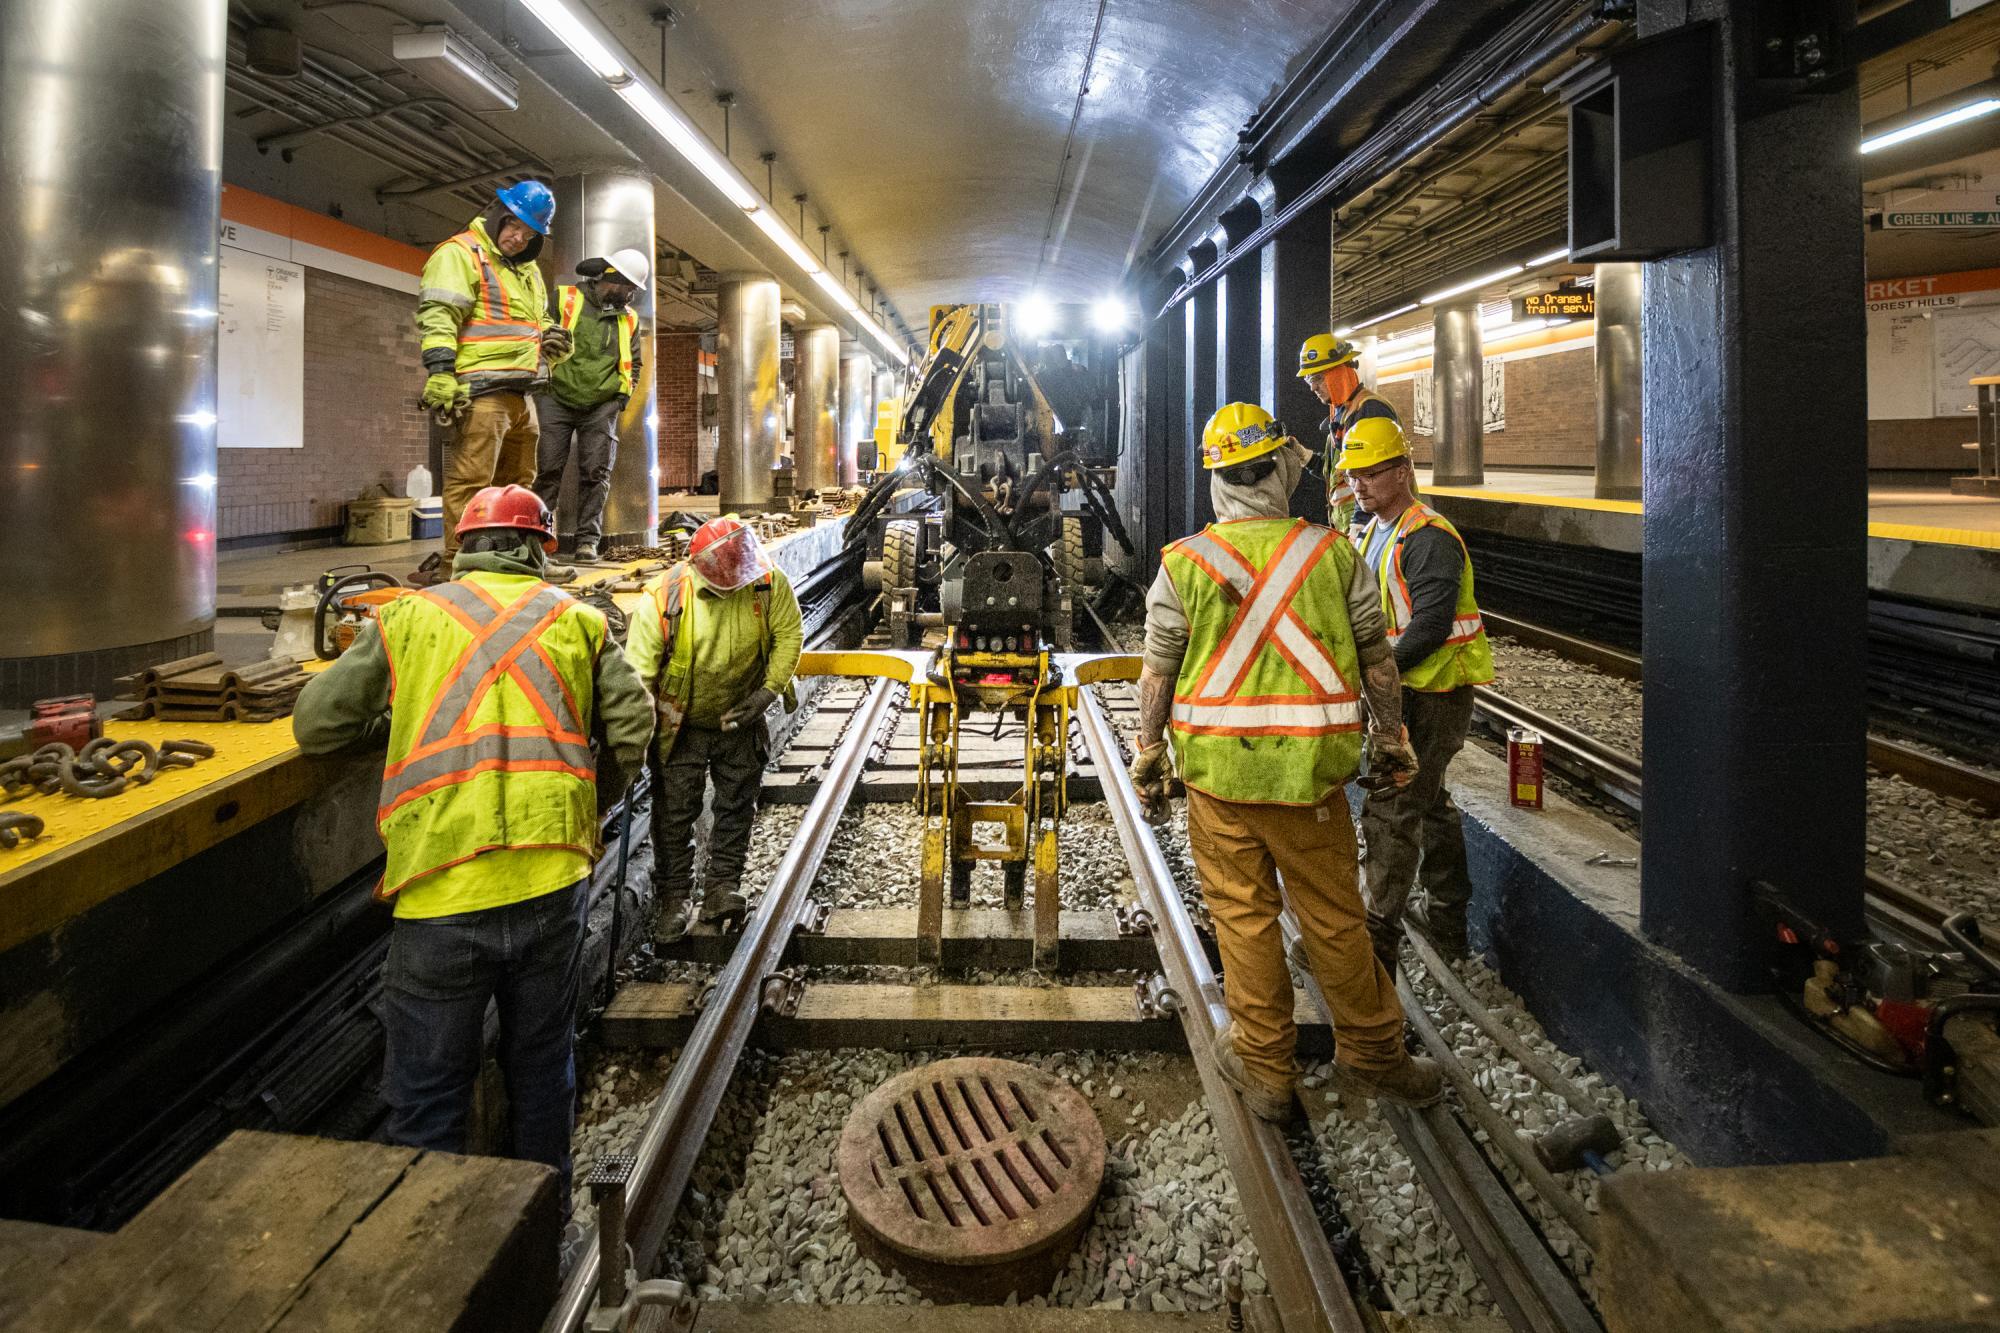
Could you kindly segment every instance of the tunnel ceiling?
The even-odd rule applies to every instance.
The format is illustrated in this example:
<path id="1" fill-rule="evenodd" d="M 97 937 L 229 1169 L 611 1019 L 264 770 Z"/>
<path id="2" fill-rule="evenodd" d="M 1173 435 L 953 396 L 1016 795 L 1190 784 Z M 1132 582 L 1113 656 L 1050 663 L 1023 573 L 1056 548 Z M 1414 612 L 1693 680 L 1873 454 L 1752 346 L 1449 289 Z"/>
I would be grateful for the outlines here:
<path id="1" fill-rule="evenodd" d="M 953 300 L 1017 298 L 1036 283 L 1054 299 L 1088 299 L 1111 289 L 1146 242 L 1179 212 L 1236 142 L 1237 132 L 1307 50 L 1351 7 L 1349 0 L 895 0 L 683 0 L 667 37 L 668 88 L 721 141 L 716 91 L 733 90 L 732 156 L 760 184 L 759 151 L 778 152 L 776 197 L 789 218 L 791 194 L 809 194 L 809 242 L 823 218 L 851 243 L 856 258 L 918 327 L 928 304 Z M 649 0 L 594 0 L 595 9 L 639 56 L 660 49 Z M 1078 102 L 1088 60 L 1088 92 Z"/>

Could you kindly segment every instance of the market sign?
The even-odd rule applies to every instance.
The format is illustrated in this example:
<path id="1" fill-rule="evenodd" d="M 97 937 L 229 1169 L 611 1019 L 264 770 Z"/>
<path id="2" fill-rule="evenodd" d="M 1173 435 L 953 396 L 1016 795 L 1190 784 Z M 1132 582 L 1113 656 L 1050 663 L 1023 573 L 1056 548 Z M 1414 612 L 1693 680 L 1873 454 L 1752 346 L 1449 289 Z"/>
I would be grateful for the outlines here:
<path id="1" fill-rule="evenodd" d="M 1594 318 L 1595 312 L 1594 288 L 1582 288 L 1565 286 L 1549 292 L 1533 293 L 1514 299 L 1513 318 L 1517 321 L 1539 318 L 1562 318 L 1579 319 Z"/>
<path id="2" fill-rule="evenodd" d="M 2000 191 L 1986 190 L 1940 191 L 1926 191 L 1907 206 L 1886 206 L 1880 216 L 1880 228 L 1885 229 L 1967 229 L 2000 228 Z"/>

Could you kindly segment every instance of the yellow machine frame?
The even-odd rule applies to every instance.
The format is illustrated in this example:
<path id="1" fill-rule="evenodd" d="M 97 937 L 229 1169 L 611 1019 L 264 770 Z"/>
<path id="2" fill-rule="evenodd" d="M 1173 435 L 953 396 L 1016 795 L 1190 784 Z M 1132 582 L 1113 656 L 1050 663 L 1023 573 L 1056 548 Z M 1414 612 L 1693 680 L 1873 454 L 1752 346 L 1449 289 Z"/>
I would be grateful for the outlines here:
<path id="1" fill-rule="evenodd" d="M 1036 967 L 1053 968 L 1060 959 L 1059 825 L 1067 803 L 1067 742 L 1069 719 L 1079 687 L 1102 682 L 1138 679 L 1141 659 L 1131 655 L 965 652 L 948 644 L 933 653 L 901 651 L 805 652 L 798 674 L 892 679 L 909 683 L 910 706 L 918 712 L 920 741 L 917 804 L 923 823 L 918 929 L 918 960 L 934 966 L 941 958 L 947 878 L 961 907 L 974 862 L 996 860 L 1008 868 L 1007 910 L 1021 910 L 1029 866 L 1034 872 L 1033 959 Z M 959 733 L 968 714 L 1017 711 L 1025 722 L 1022 785 L 1007 801 L 974 801 L 967 796 L 959 780 Z M 1033 667 L 1031 680 L 996 683 L 954 681 L 954 667 L 1010 672 Z M 980 828 L 999 828 L 999 838 L 980 838 Z"/>

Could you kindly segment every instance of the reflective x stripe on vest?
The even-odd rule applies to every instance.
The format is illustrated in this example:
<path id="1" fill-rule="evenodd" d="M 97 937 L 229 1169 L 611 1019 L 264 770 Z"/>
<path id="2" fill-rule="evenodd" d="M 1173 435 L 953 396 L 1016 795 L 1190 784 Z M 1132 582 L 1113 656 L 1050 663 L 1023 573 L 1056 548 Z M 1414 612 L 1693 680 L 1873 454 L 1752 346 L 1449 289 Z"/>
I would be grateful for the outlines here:
<path id="1" fill-rule="evenodd" d="M 1413 600 L 1402 567 L 1402 546 L 1410 534 L 1432 525 L 1447 531 L 1462 549 L 1463 565 L 1452 627 L 1444 645 L 1403 674 L 1403 685 L 1416 691 L 1441 692 L 1469 684 L 1484 684 L 1494 679 L 1492 660 L 1475 594 L 1472 564 L 1462 537 L 1447 519 L 1420 502 L 1411 504 L 1398 518 L 1375 567 L 1382 594 L 1388 636 L 1392 645 L 1404 634 L 1414 614 Z M 1379 520 L 1372 524 L 1363 542 L 1380 538 Z"/>
<path id="2" fill-rule="evenodd" d="M 460 374 L 470 374 L 464 353 L 477 347 L 483 354 L 478 357 L 477 371 L 535 370 L 540 355 L 540 324 L 513 317 L 508 308 L 508 293 L 479 236 L 469 230 L 453 236 L 451 240 L 469 253 L 479 274 L 479 285 L 472 311 L 460 329 Z"/>
<path id="3" fill-rule="evenodd" d="M 628 308 L 615 313 L 618 336 L 619 382 L 621 393 L 630 396 L 633 391 L 633 349 L 638 323 L 638 312 Z M 558 288 L 560 320 L 564 328 L 574 335 L 577 329 L 581 311 L 585 303 L 580 289 L 572 285 Z"/>
<path id="4" fill-rule="evenodd" d="M 513 608 L 503 608 L 466 583 L 451 581 L 419 594 L 446 606 L 475 635 L 451 673 L 449 687 L 437 697 L 409 754 L 385 768 L 378 819 L 431 790 L 487 769 L 564 771 L 594 780 L 595 769 L 587 732 L 570 692 L 537 639 L 573 601 L 554 587 L 544 587 Z M 471 725 L 480 703 L 503 676 L 516 685 L 540 719 L 540 726 Z"/>
<path id="5" fill-rule="evenodd" d="M 1353 773 L 1359 754 L 1360 703 L 1352 683 L 1358 670 L 1351 640 L 1322 608 L 1345 608 L 1343 592 L 1353 556 L 1336 532 L 1300 521 L 1249 520 L 1233 533 L 1247 552 L 1223 537 L 1234 524 L 1215 525 L 1166 549 L 1165 558 L 1189 619 L 1190 642 L 1172 704 L 1171 721 L 1183 778 L 1192 786 L 1223 799 L 1312 803 Z"/>

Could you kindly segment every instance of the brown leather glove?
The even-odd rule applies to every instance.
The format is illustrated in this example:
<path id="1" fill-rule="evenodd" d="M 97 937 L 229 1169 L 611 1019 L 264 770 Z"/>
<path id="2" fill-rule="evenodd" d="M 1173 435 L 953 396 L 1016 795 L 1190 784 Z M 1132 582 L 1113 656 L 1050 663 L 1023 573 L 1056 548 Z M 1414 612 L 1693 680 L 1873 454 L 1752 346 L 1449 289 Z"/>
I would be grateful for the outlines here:
<path id="1" fill-rule="evenodd" d="M 1389 787 L 1401 790 L 1407 787 L 1417 774 L 1419 766 L 1405 726 L 1393 737 L 1375 733 L 1369 734 L 1367 748 L 1367 776 L 1361 783 L 1368 790 L 1382 790 Z"/>
<path id="2" fill-rule="evenodd" d="M 1145 818 L 1155 825 L 1164 823 L 1171 813 L 1168 796 L 1169 748 L 1165 739 L 1138 750 L 1127 772 L 1140 798 Z"/>

